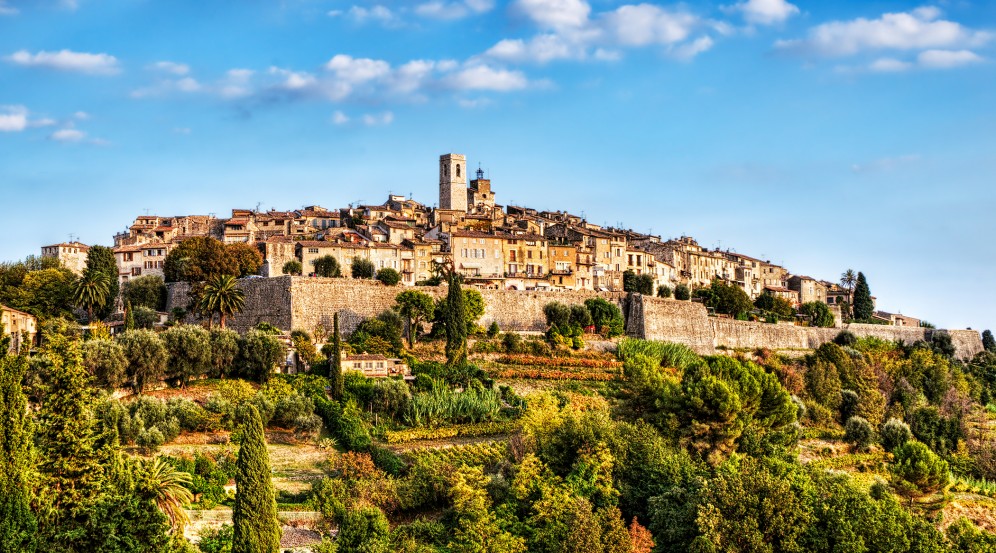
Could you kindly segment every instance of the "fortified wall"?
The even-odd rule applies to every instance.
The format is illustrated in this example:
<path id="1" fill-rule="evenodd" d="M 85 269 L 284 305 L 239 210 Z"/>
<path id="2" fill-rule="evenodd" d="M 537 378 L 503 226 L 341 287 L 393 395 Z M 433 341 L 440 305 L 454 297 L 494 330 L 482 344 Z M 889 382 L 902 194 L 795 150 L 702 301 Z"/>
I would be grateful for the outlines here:
<path id="1" fill-rule="evenodd" d="M 531 291 L 481 290 L 485 305 L 485 312 L 480 322 L 485 328 L 495 321 L 503 331 L 541 332 L 546 329 L 543 307 L 554 300 L 568 305 L 581 304 L 588 298 L 600 296 L 619 306 L 626 316 L 626 329 L 629 336 L 686 344 L 700 354 L 712 354 L 717 348 L 738 349 L 811 349 L 830 341 L 842 330 L 848 330 L 860 337 L 872 336 L 886 340 L 910 343 L 920 340 L 929 340 L 936 330 L 929 329 L 861 324 L 841 325 L 835 328 L 811 328 L 785 324 L 770 324 L 709 317 L 704 306 L 697 303 L 667 299 L 621 293 L 580 291 L 545 292 Z M 319 324 L 331 330 L 334 313 L 339 312 L 341 332 L 348 334 L 363 320 L 372 317 L 394 305 L 396 295 L 403 290 L 420 290 L 438 299 L 446 295 L 446 287 L 388 287 L 376 282 L 345 279 L 282 276 L 274 278 L 252 278 L 239 281 L 245 293 L 246 306 L 243 312 L 228 319 L 228 326 L 242 333 L 264 321 L 286 330 L 297 329 L 314 330 Z M 953 329 L 950 333 L 958 358 L 970 358 L 983 349 L 979 332 Z M 168 286 L 167 310 L 177 307 L 190 309 L 189 284 L 173 283 Z"/>

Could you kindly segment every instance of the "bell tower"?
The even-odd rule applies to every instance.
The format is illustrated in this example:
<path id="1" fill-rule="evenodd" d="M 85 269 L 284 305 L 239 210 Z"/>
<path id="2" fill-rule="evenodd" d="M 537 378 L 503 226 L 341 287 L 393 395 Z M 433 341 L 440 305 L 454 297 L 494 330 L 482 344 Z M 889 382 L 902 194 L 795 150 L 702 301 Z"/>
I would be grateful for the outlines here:
<path id="1" fill-rule="evenodd" d="M 466 162 L 465 155 L 451 153 L 440 156 L 439 171 L 439 209 L 459 211 L 465 213 L 467 212 L 467 193 Z"/>

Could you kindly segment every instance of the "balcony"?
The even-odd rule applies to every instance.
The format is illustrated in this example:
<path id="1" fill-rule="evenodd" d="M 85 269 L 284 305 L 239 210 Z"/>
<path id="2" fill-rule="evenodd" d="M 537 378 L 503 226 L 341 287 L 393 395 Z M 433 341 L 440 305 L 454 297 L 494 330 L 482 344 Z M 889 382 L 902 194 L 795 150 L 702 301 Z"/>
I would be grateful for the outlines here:
<path id="1" fill-rule="evenodd" d="M 573 275 L 573 270 L 569 269 L 555 269 L 551 270 L 549 274 L 557 276 L 568 276 Z"/>

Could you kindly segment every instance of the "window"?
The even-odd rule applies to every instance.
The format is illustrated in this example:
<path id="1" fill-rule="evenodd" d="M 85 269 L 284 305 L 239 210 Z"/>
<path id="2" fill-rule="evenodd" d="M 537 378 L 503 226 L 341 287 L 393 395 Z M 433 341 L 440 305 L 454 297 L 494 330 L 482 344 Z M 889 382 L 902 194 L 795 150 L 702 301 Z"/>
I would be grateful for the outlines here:
<path id="1" fill-rule="evenodd" d="M 318 248 L 310 248 L 309 247 L 308 252 L 312 254 L 316 254 L 319 252 Z"/>
<path id="2" fill-rule="evenodd" d="M 461 175 L 461 169 L 460 164 L 457 164 L 456 167 L 456 177 L 458 177 L 458 179 Z"/>

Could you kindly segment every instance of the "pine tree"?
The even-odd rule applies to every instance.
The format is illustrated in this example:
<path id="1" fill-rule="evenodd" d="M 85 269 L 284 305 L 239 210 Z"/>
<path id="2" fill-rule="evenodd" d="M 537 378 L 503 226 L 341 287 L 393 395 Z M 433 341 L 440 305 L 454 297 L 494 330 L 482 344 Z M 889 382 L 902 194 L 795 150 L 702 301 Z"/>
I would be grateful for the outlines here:
<path id="1" fill-rule="evenodd" d="M 30 509 L 28 493 L 29 473 L 33 465 L 32 452 L 32 430 L 27 408 L 27 402 L 21 384 L 27 365 L 26 358 L 7 354 L 10 339 L 0 340 L 0 384 L 0 553 L 30 552 L 35 550 L 35 534 L 37 523 Z"/>
<path id="2" fill-rule="evenodd" d="M 445 350 L 447 365 L 458 367 L 466 364 L 467 354 L 467 335 L 466 312 L 463 295 L 460 284 L 460 277 L 455 270 L 450 270 L 447 275 L 449 289 L 447 294 L 445 318 L 446 342 Z"/>
<path id="3" fill-rule="evenodd" d="M 862 272 L 858 272 L 857 283 L 854 290 L 853 309 L 854 318 L 859 321 L 866 321 L 871 319 L 874 312 L 874 305 L 866 278 Z"/>
<path id="4" fill-rule="evenodd" d="M 281 533 L 276 511 L 276 505 L 262 421 L 256 408 L 250 404 L 243 407 L 240 419 L 245 421 L 242 430 L 241 444 L 237 458 L 235 479 L 237 488 L 233 513 L 234 534 L 231 553 L 276 553 L 279 548 Z"/>
<path id="5" fill-rule="evenodd" d="M 344 392 L 344 386 L 341 362 L 341 339 L 339 325 L 339 314 L 336 312 L 333 319 L 333 331 L 331 352 L 328 361 L 331 395 L 333 399 L 340 400 Z"/>

